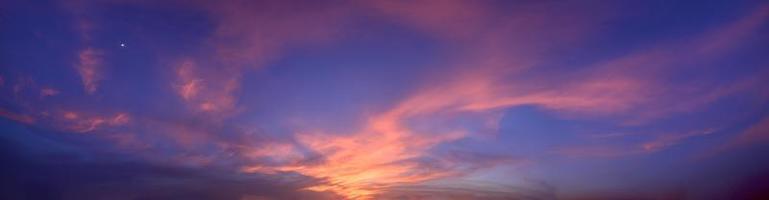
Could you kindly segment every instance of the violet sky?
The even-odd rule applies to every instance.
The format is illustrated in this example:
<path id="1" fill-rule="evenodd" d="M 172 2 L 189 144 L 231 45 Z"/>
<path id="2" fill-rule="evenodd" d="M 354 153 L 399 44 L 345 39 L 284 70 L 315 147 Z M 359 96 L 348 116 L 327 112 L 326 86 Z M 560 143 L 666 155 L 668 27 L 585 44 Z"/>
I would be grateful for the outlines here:
<path id="1" fill-rule="evenodd" d="M 764 199 L 769 197 L 769 2 L 757 0 L 715 1 L 529 1 L 481 0 L 259 1 L 237 0 L 0 0 L 0 185 L 0 199 L 449 199 Z"/>

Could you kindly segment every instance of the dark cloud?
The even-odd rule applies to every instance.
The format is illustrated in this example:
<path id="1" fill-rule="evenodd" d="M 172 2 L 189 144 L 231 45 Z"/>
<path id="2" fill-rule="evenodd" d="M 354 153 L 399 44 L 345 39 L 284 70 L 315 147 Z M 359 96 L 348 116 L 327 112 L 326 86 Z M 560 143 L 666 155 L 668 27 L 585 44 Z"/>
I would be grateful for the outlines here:
<path id="1" fill-rule="evenodd" d="M 515 199 L 530 200 L 536 200 L 555 199 L 555 191 L 551 188 L 545 185 L 527 186 L 529 187 L 517 186 L 508 186 L 497 184 L 467 181 L 453 181 L 449 184 L 418 185 L 404 186 L 390 188 L 382 194 L 375 197 L 379 199 L 440 199 L 463 200 L 476 199 L 499 200 Z"/>
<path id="2" fill-rule="evenodd" d="M 329 194 L 300 190 L 319 181 L 311 178 L 289 173 L 272 175 L 248 174 L 227 171 L 213 167 L 183 167 L 161 164 L 157 164 L 128 159 L 123 155 L 108 153 L 94 153 L 98 148 L 76 148 L 74 142 L 63 142 L 53 134 L 41 133 L 31 129 L 17 125 L 10 125 L 8 120 L 3 120 L 3 134 L 0 141 L 0 174 L 3 178 L 0 182 L 0 199 L 240 199 L 246 197 L 257 197 L 271 199 L 334 199 L 339 198 Z M 122 160 L 110 158 L 123 156 Z"/>

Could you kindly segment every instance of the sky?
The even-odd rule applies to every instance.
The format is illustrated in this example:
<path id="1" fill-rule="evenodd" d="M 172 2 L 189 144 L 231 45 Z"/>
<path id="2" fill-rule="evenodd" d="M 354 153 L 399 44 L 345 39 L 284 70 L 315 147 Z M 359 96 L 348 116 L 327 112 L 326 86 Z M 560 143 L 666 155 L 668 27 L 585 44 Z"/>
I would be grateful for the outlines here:
<path id="1" fill-rule="evenodd" d="M 237 0 L 0 0 L 0 177 L 0 199 L 223 199 L 248 200 L 309 199 L 769 199 L 769 6 L 769 2 L 757 0 L 717 1 L 505 1 L 485 0 L 259 1 Z"/>

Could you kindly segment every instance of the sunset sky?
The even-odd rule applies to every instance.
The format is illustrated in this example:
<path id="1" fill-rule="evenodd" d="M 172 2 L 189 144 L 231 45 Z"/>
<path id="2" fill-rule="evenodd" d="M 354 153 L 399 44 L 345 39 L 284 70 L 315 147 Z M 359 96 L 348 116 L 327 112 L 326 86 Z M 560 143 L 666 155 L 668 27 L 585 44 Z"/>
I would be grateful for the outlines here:
<path id="1" fill-rule="evenodd" d="M 265 1 L 231 0 L 0 0 L 0 199 L 232 199 L 236 200 L 335 199 L 769 199 L 769 2 L 760 0 L 714 1 L 635 1 L 349 0 Z"/>

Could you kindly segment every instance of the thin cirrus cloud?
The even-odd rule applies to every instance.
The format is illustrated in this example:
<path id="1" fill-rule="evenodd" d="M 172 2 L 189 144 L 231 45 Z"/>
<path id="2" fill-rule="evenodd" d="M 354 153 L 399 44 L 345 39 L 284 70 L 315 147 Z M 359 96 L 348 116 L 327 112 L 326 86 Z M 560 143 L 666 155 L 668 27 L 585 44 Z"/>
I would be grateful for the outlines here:
<path id="1" fill-rule="evenodd" d="M 247 199 L 367 199 L 438 198 L 455 199 L 564 198 L 557 189 L 569 182 L 546 174 L 569 173 L 567 168 L 600 159 L 613 162 L 618 158 L 633 159 L 646 156 L 653 160 L 672 151 L 699 151 L 720 143 L 713 138 L 730 138 L 737 145 L 764 144 L 767 117 L 752 111 L 768 98 L 760 87 L 766 83 L 766 70 L 749 67 L 767 62 L 744 52 L 759 51 L 768 16 L 766 4 L 732 10 L 747 11 L 700 25 L 669 30 L 661 26 L 649 32 L 626 33 L 619 29 L 638 28 L 622 20 L 647 22 L 644 3 L 638 3 L 638 10 L 619 2 L 596 6 L 574 3 L 443 1 L 296 2 L 198 1 L 125 2 L 120 0 L 99 2 L 79 1 L 52 6 L 68 13 L 71 29 L 66 31 L 81 45 L 59 53 L 71 58 L 50 61 L 51 66 L 67 65 L 68 73 L 52 76 L 12 67 L 0 70 L 1 117 L 51 138 L 63 137 L 82 138 L 85 144 L 93 138 L 103 144 L 66 149 L 97 150 L 113 153 L 122 159 L 111 159 L 95 153 L 96 160 L 66 161 L 89 168 L 114 168 L 127 175 L 144 178 L 115 191 L 134 198 L 154 185 L 164 189 L 216 188 L 200 191 L 202 198 Z M 414 80 L 396 76 L 380 86 L 341 83 L 373 90 L 362 95 L 336 91 L 316 91 L 312 85 L 361 80 L 383 80 L 378 73 L 352 73 L 343 79 L 332 73 L 328 82 L 308 82 L 329 68 L 368 72 L 368 66 L 356 64 L 360 58 L 366 62 L 388 61 L 413 68 L 374 70 L 414 75 Z M 320 127 L 292 125 L 296 121 L 319 121 L 287 101 L 354 109 L 355 121 L 332 112 L 322 115 L 335 125 Z M 436 52 L 402 59 L 375 45 L 414 43 Z M 583 173 L 599 177 L 587 186 L 599 187 L 608 177 L 594 170 Z M 110 47 L 105 41 L 132 39 L 130 47 Z M 521 108 L 531 108 L 529 121 L 514 121 Z M 175 198 L 185 195 L 154 191 L 146 197 Z M 105 198 L 109 194 L 79 189 L 65 195 L 90 194 Z M 342 59 L 313 55 L 331 52 L 348 56 Z M 762 119 L 746 127 L 735 124 L 749 118 Z M 540 180 L 548 184 L 532 186 L 515 181 Z M 719 111 L 733 116 L 732 120 L 716 120 Z M 158 179 L 152 179 L 153 174 L 130 169 L 159 170 Z M 259 93 L 267 86 L 281 88 L 270 94 Z M 50 162 L 30 162 L 44 169 L 51 166 Z M 65 188 L 59 179 L 50 187 Z M 608 171 L 623 171 L 619 163 Z M 597 132 L 613 132 L 617 134 L 595 136 Z M 537 171 L 564 167 L 559 172 Z M 100 180 L 82 179 L 86 185 Z M 21 60 L 8 66 L 24 66 Z M 723 66 L 739 66 L 733 72 Z M 125 165 L 127 159 L 140 165 Z M 98 170 L 81 174 L 103 174 Z M 684 36 L 671 33 L 684 30 Z"/>
<path id="2" fill-rule="evenodd" d="M 739 19 L 725 25 L 715 28 L 699 36 L 684 42 L 669 44 L 663 44 L 649 51 L 629 55 L 596 67 L 598 70 L 607 69 L 612 71 L 597 74 L 615 73 L 622 69 L 626 72 L 620 72 L 619 77 L 631 77 L 623 74 L 629 72 L 638 72 L 631 76 L 643 78 L 647 82 L 634 90 L 619 90 L 634 95 L 626 102 L 631 102 L 630 106 L 648 108 L 643 111 L 631 110 L 634 116 L 630 117 L 626 123 L 634 124 L 643 123 L 704 107 L 720 99 L 725 98 L 738 94 L 744 95 L 743 98 L 761 101 L 767 97 L 760 92 L 754 92 L 763 82 L 764 72 L 746 76 L 743 80 L 739 80 L 724 84 L 715 89 L 708 88 L 707 84 L 700 85 L 691 83 L 686 83 L 672 87 L 666 86 L 663 79 L 649 78 L 655 76 L 665 76 L 678 70 L 676 66 L 682 63 L 699 63 L 706 59 L 717 60 L 722 55 L 727 54 L 741 44 L 746 44 L 740 38 L 748 37 L 760 29 L 767 19 L 766 7 L 758 7 L 752 12 Z M 627 146 L 609 144 L 602 146 L 593 145 L 578 147 L 568 147 L 558 150 L 559 154 L 575 157 L 613 157 L 642 154 L 656 152 L 680 143 L 681 141 L 707 135 L 714 132 L 713 128 L 703 127 L 705 131 L 692 131 L 684 133 L 664 133 L 652 134 L 656 139 Z M 689 101 L 675 101 L 683 94 L 689 94 Z M 717 122 L 709 126 L 723 126 L 724 122 Z M 677 53 L 662 49 L 676 49 Z M 604 106 L 613 104 L 600 103 Z M 615 100 L 622 98 L 609 98 Z M 652 96 L 657 98 L 648 98 Z"/>
<path id="3" fill-rule="evenodd" d="M 384 192 L 387 188 L 405 184 L 411 184 L 469 173 L 468 169 L 445 167 L 458 165 L 448 160 L 442 159 L 428 164 L 443 166 L 431 171 L 424 171 L 425 163 L 414 161 L 430 157 L 428 150 L 437 145 L 463 138 L 469 134 L 467 130 L 458 129 L 433 132 L 422 132 L 407 125 L 408 121 L 413 121 L 441 114 L 461 113 L 466 105 L 493 98 L 492 78 L 481 76 L 473 76 L 468 79 L 461 75 L 454 83 L 434 88 L 428 87 L 420 88 L 413 94 L 390 109 L 379 114 L 368 116 L 363 128 L 356 133 L 342 134 L 307 132 L 299 132 L 297 136 L 299 144 L 323 156 L 325 162 L 318 165 L 302 166 L 285 166 L 274 168 L 283 171 L 294 171 L 308 176 L 325 178 L 329 183 L 307 188 L 319 191 L 331 191 L 354 198 L 365 198 Z M 455 67 L 473 66 L 484 71 L 512 63 L 494 63 L 490 66 L 485 62 L 479 63 L 466 63 Z M 265 169 L 262 165 L 243 168 L 247 172 L 257 172 L 274 169 Z M 412 8 L 405 8 L 406 12 L 418 11 L 427 7 L 417 5 Z M 477 113 L 492 110 L 486 107 L 473 110 Z M 481 48 L 493 50 L 494 46 L 481 46 Z M 483 13 L 483 11 L 470 10 L 462 13 L 472 12 Z M 420 23 L 441 22 L 428 20 Z M 478 74 L 472 71 L 466 74 Z"/>
<path id="4" fill-rule="evenodd" d="M 89 116 L 74 112 L 69 111 L 62 113 L 62 121 L 66 121 L 66 129 L 70 131 L 84 133 L 96 131 L 98 129 L 106 127 L 120 126 L 125 125 L 130 122 L 130 116 L 125 113 L 117 113 L 112 116 Z"/>
<path id="5" fill-rule="evenodd" d="M 85 91 L 90 94 L 94 93 L 97 90 L 99 83 L 103 78 L 103 53 L 97 49 L 91 48 L 86 48 L 78 53 L 79 62 L 75 67 L 81 77 L 83 86 Z"/>
<path id="6" fill-rule="evenodd" d="M 77 52 L 77 63 L 74 64 L 74 69 L 76 70 L 80 77 L 84 91 L 88 94 L 94 94 L 97 90 L 101 81 L 105 78 L 104 75 L 105 70 L 104 61 L 105 52 L 93 46 L 92 43 L 94 39 L 93 35 L 97 28 L 97 25 L 85 15 L 88 9 L 91 9 L 88 3 L 82 1 L 70 2 L 72 3 L 63 4 L 69 13 L 74 16 L 77 21 L 75 27 L 80 40 L 83 44 L 84 47 Z"/>
<path id="7" fill-rule="evenodd" d="M 639 133 L 633 134 L 624 134 L 612 136 L 608 138 L 600 138 L 600 140 L 607 141 L 614 141 L 616 145 L 592 145 L 564 147 L 559 149 L 553 153 L 573 158 L 612 158 L 634 156 L 648 154 L 657 152 L 678 144 L 687 140 L 699 137 L 703 137 L 718 131 L 714 129 L 705 129 L 686 132 L 670 133 L 643 134 Z M 642 141 L 636 143 L 624 144 L 621 141 L 622 138 L 632 136 L 638 136 L 640 135 L 651 135 L 652 138 Z"/>
<path id="8" fill-rule="evenodd" d="M 212 72 L 218 75 L 201 75 L 204 73 L 193 60 L 185 59 L 176 68 L 176 74 L 177 80 L 173 86 L 180 98 L 194 110 L 211 113 L 219 113 L 232 112 L 235 108 L 236 98 L 234 93 L 237 91 L 239 78 L 237 74 L 231 73 L 219 74 Z"/>
<path id="9" fill-rule="evenodd" d="M 726 149 L 735 148 L 741 146 L 747 146 L 752 144 L 761 143 L 765 142 L 769 136 L 769 118 L 764 118 L 759 121 L 748 127 L 741 133 L 731 141 L 723 146 L 721 149 Z"/>
<path id="10" fill-rule="evenodd" d="M 397 176 L 401 174 L 411 174 L 419 169 L 419 165 L 413 166 L 402 164 L 389 167 L 386 163 L 423 156 L 421 152 L 436 144 L 461 138 L 466 133 L 454 132 L 439 134 L 434 140 L 423 143 L 417 138 L 409 138 L 413 131 L 401 126 L 405 118 L 414 116 L 465 111 L 476 112 L 485 112 L 520 105 L 539 105 L 556 111 L 577 112 L 592 114 L 609 114 L 628 111 L 633 107 L 651 103 L 656 104 L 652 99 L 646 99 L 654 85 L 661 84 L 654 80 L 618 75 L 611 78 L 602 78 L 609 72 L 603 71 L 592 72 L 593 79 L 579 80 L 570 87 L 549 89 L 516 95 L 507 91 L 515 91 L 517 88 L 495 88 L 499 85 L 517 85 L 503 82 L 494 82 L 497 78 L 491 75 L 468 76 L 472 78 L 460 78 L 456 86 L 448 85 L 418 93 L 390 111 L 380 116 L 374 117 L 366 132 L 378 133 L 378 140 L 368 141 L 375 136 L 359 136 L 364 134 L 355 134 L 352 138 L 348 136 L 337 139 L 313 139 L 304 145 L 325 155 L 328 160 L 326 165 L 319 167 L 285 168 L 318 178 L 328 174 L 331 184 L 310 189 L 329 190 L 358 197 L 377 194 L 375 187 L 365 185 L 364 183 L 386 188 L 389 182 L 396 183 L 415 183 L 450 176 L 452 172 L 441 172 L 422 174 L 424 176 Z M 639 144 L 636 148 L 624 150 L 612 148 L 586 150 L 571 149 L 564 152 L 568 156 L 617 156 L 641 153 L 655 152 L 689 138 L 712 133 L 712 131 L 675 134 L 663 134 L 656 139 Z M 659 59 L 663 63 L 653 63 L 652 59 L 636 60 L 629 64 L 646 63 L 655 66 L 666 65 L 670 62 L 678 62 L 680 58 L 665 58 Z M 747 32 L 760 23 L 748 23 L 754 26 L 742 25 L 744 21 L 756 21 L 756 14 L 738 22 L 740 30 L 728 32 Z M 619 67 L 633 66 L 621 63 L 613 63 L 611 67 L 595 67 L 600 70 L 605 69 L 615 70 Z M 716 33 L 716 38 L 729 37 Z M 416 152 L 401 151 L 401 149 L 412 149 Z M 350 172 L 351 176 L 345 176 L 343 172 Z M 726 29 L 733 29 L 730 24 Z M 631 57 L 638 58 L 637 54 Z"/>

